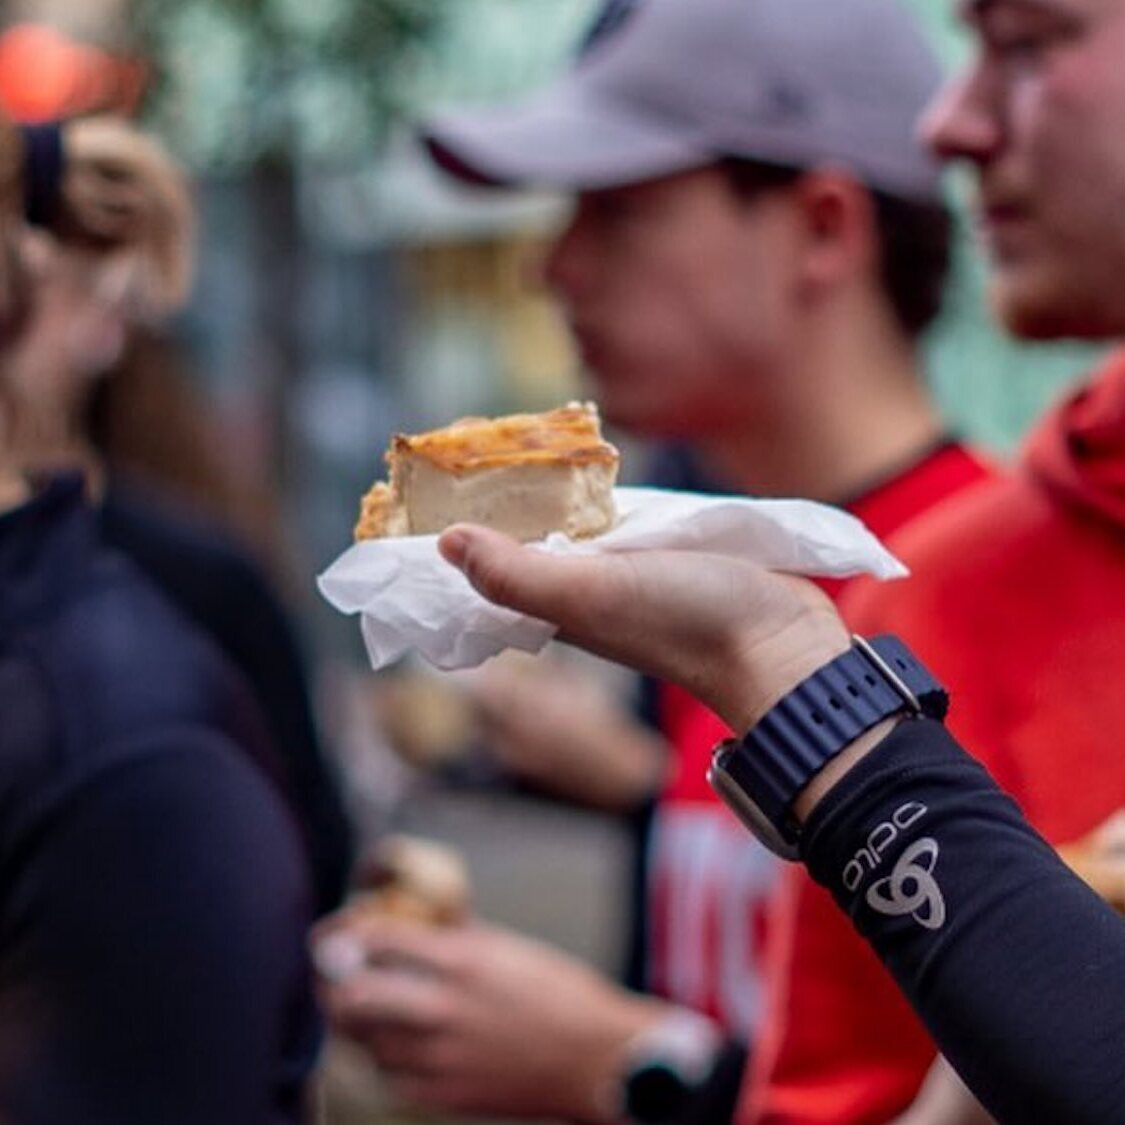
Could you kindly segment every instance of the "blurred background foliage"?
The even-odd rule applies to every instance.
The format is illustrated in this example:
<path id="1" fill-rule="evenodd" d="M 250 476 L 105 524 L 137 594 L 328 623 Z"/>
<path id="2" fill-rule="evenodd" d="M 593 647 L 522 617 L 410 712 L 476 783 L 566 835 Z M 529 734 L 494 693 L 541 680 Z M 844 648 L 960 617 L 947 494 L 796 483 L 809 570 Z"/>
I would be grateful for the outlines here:
<path id="1" fill-rule="evenodd" d="M 429 104 L 450 99 L 486 100 L 522 91 L 537 82 L 557 61 L 559 52 L 585 18 L 591 4 L 547 0 L 172 0 L 133 0 L 129 21 L 142 53 L 154 62 L 154 79 L 146 105 L 154 122 L 175 139 L 179 151 L 199 168 L 234 169 L 261 158 L 325 161 L 339 165 L 360 160 L 384 143 L 389 125 Z"/>
<path id="2" fill-rule="evenodd" d="M 352 160 L 375 147 L 390 119 L 402 111 L 402 76 L 419 44 L 433 39 L 440 12 L 433 0 L 137 0 L 131 8 L 131 29 L 144 56 L 153 62 L 153 78 L 146 106 L 155 125 L 175 140 L 179 152 L 198 168 L 234 169 L 265 158 L 280 161 L 305 158 Z"/>

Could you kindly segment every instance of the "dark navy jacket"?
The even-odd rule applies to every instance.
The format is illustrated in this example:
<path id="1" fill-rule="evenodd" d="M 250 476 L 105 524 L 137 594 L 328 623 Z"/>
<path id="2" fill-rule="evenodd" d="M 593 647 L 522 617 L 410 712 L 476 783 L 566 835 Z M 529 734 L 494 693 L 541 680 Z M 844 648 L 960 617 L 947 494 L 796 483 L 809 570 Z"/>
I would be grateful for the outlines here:
<path id="1" fill-rule="evenodd" d="M 263 770 L 267 754 L 261 719 L 245 686 L 216 650 L 170 608 L 129 563 L 102 548 L 76 478 L 51 483 L 33 502 L 0 518 L 0 1120 L 7 1125 L 269 1125 L 299 1121 L 303 1080 L 319 1039 L 303 947 L 311 908 L 308 878 L 292 815 Z"/>
<path id="2" fill-rule="evenodd" d="M 351 868 L 353 842 L 340 787 L 319 740 L 312 709 L 307 675 L 297 640 L 284 611 L 259 569 L 222 530 L 177 510 L 113 479 L 99 511 L 101 535 L 106 543 L 126 556 L 191 623 L 200 628 L 244 677 L 267 724 L 275 760 L 288 797 L 302 828 L 312 868 L 316 910 L 319 915 L 338 907 L 343 898 Z"/>

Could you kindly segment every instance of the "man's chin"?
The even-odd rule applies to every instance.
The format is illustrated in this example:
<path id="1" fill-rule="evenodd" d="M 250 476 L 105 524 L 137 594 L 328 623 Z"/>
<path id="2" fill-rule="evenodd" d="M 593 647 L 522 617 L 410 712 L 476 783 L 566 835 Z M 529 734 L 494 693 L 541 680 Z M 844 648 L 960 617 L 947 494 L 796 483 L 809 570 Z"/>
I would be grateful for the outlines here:
<path id="1" fill-rule="evenodd" d="M 1125 334 L 1125 308 L 1118 310 L 1108 308 L 1100 301 L 1084 301 L 1073 291 L 1057 285 L 1023 284 L 1000 278 L 994 280 L 990 293 L 990 304 L 995 317 L 1009 333 L 1021 339 L 1032 341 L 1043 341 L 1067 338 L 1094 340 L 1112 338 Z"/>
<path id="2" fill-rule="evenodd" d="M 610 427 L 639 439 L 654 441 L 669 441 L 684 440 L 687 436 L 683 431 L 683 418 L 680 412 L 658 409 L 651 399 L 632 399 L 607 393 L 601 396 L 595 395 L 603 421 Z"/>

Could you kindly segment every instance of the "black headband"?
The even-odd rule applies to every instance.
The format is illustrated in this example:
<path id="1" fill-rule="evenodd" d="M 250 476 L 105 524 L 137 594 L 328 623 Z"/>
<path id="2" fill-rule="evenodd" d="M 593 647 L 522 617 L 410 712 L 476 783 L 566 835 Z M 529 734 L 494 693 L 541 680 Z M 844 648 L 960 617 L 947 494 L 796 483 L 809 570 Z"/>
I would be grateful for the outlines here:
<path id="1" fill-rule="evenodd" d="M 59 203 L 65 164 L 61 123 L 52 122 L 47 124 L 21 126 L 20 130 L 24 143 L 24 213 L 28 223 L 39 226 L 47 226 L 55 216 Z"/>

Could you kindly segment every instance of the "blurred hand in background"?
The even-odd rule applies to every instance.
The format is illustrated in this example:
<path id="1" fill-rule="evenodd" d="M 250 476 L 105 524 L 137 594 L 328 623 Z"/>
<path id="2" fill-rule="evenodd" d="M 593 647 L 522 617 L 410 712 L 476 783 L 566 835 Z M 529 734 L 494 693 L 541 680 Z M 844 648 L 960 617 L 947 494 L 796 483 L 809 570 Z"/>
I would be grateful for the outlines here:
<path id="1" fill-rule="evenodd" d="M 669 768 L 669 750 L 663 738 L 639 721 L 613 691 L 598 679 L 594 671 L 546 654 L 532 659 L 518 654 L 506 654 L 459 678 L 478 708 L 488 749 L 508 771 L 544 793 L 594 809 L 627 814 L 657 794 Z"/>
<path id="2" fill-rule="evenodd" d="M 363 1047 L 391 1082 L 395 1094 L 407 1103 L 424 1110 L 559 1118 L 572 1121 L 611 1123 L 617 1119 L 616 1093 L 632 1039 L 665 1017 L 668 1005 L 621 990 L 577 960 L 517 933 L 475 922 L 444 929 L 346 909 L 318 929 L 314 942 L 345 938 L 354 946 L 357 969 L 338 982 L 325 982 L 321 995 L 334 1029 Z"/>

